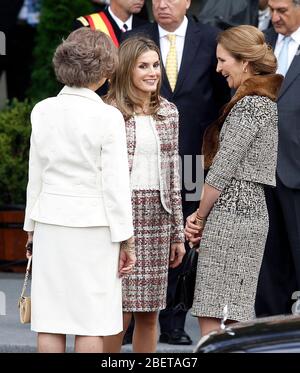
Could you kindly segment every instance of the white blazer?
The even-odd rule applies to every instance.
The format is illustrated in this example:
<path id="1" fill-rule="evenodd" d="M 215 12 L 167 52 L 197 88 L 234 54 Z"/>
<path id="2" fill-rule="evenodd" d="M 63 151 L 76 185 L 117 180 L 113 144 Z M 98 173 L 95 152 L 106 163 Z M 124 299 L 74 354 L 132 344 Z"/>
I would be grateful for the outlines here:
<path id="1" fill-rule="evenodd" d="M 27 189 L 27 201 L 25 214 L 24 231 L 34 231 L 35 221 L 44 223 L 74 227 L 106 226 L 110 227 L 112 242 L 120 242 L 132 236 L 133 231 L 131 197 L 125 127 L 123 117 L 117 109 L 104 103 L 96 93 L 86 88 L 73 88 L 65 86 L 57 96 L 43 100 L 35 106 L 31 114 L 32 129 L 29 162 L 29 179 Z"/>

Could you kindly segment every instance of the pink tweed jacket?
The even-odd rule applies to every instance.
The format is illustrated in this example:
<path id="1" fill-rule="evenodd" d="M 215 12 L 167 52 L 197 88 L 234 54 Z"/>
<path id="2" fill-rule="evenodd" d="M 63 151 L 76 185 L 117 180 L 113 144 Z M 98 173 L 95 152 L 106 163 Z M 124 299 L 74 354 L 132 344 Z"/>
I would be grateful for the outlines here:
<path id="1" fill-rule="evenodd" d="M 171 242 L 184 242 L 183 220 L 181 199 L 180 186 L 179 166 L 178 143 L 178 133 L 179 117 L 177 107 L 165 99 L 161 98 L 161 104 L 157 114 L 153 116 L 154 122 L 154 130 L 159 146 L 159 166 L 160 188 L 160 196 L 162 205 L 167 212 L 172 215 Z M 130 117 L 125 123 L 126 127 L 127 146 L 128 152 L 129 168 L 131 173 L 136 144 L 136 125 L 134 117 Z"/>

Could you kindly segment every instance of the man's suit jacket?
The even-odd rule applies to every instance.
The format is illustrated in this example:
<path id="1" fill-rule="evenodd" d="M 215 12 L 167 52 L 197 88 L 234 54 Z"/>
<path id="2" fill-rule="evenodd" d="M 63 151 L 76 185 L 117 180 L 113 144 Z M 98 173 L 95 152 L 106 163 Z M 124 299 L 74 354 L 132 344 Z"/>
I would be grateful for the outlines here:
<path id="1" fill-rule="evenodd" d="M 119 42 L 121 41 L 122 35 L 123 33 L 114 20 L 111 16 L 110 11 L 109 13 L 108 7 L 106 7 L 103 12 L 104 12 L 112 26 L 116 36 Z M 135 15 L 133 15 L 132 27 L 133 29 L 141 26 L 145 24 L 146 22 L 145 20 Z M 83 25 L 79 20 L 75 20 L 74 27 L 74 29 L 77 29 L 83 27 Z"/>
<path id="2" fill-rule="evenodd" d="M 31 116 L 32 129 L 29 164 L 29 180 L 27 190 L 27 200 L 24 227 L 26 231 L 34 231 L 35 221 L 50 224 L 75 227 L 109 226 L 112 242 L 121 242 L 133 235 L 131 198 L 125 127 L 124 119 L 120 112 L 112 106 L 106 105 L 96 93 L 86 88 L 73 88 L 65 86 L 57 97 L 47 98 L 36 105 L 33 110 Z"/>
<path id="3" fill-rule="evenodd" d="M 19 13 L 21 9 L 24 2 L 24 0 L 1 0 L 0 5 L 0 31 L 6 32 L 4 33 L 7 34 L 16 26 L 18 14 Z"/>
<path id="4" fill-rule="evenodd" d="M 299 98 L 300 86 L 300 55 L 299 57 L 300 47 L 291 64 L 283 82 L 279 95 L 277 103 L 278 105 L 278 116 L 279 138 L 278 158 L 277 171 L 279 177 L 283 184 L 289 188 L 300 189 L 300 128 L 299 124 L 300 112 L 300 102 Z M 278 35 L 273 28 L 266 30 L 266 40 L 274 49 Z"/>
<path id="5" fill-rule="evenodd" d="M 179 132 L 179 152 L 180 156 L 189 155 L 195 156 L 201 154 L 203 135 L 206 127 L 218 117 L 221 107 L 230 100 L 230 91 L 224 78 L 216 73 L 216 42 L 217 30 L 213 27 L 196 22 L 189 17 L 181 65 L 177 82 L 174 92 L 172 92 L 165 70 L 163 70 L 163 81 L 161 91 L 161 95 L 176 105 L 178 109 L 180 121 Z M 131 31 L 125 36 L 126 38 L 136 34 L 142 34 L 151 38 L 160 47 L 158 24 L 154 22 Z M 195 181 L 195 171 L 196 164 L 194 158 L 193 167 L 193 180 Z M 189 181 L 182 185 L 184 193 L 185 187 L 189 185 Z M 183 194 L 183 201 L 186 201 L 186 193 Z M 187 167 L 183 168 L 183 174 Z"/>
<path id="6" fill-rule="evenodd" d="M 6 41 L 6 55 L 0 55 L 0 77 L 3 70 L 7 69 L 8 59 L 7 54 L 11 55 L 12 54 L 10 50 L 12 35 L 17 23 L 17 18 L 20 11 L 25 0 L 2 0 L 0 3 L 0 31 L 5 33 Z"/>

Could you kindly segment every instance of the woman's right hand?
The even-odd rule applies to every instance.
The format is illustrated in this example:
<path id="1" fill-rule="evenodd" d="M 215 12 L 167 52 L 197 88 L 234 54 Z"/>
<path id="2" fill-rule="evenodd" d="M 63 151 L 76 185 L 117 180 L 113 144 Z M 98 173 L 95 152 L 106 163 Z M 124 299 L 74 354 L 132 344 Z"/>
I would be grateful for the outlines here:
<path id="1" fill-rule="evenodd" d="M 197 212 L 195 212 L 186 218 L 185 232 L 185 237 L 187 241 L 189 241 L 190 248 L 197 247 L 199 244 L 202 236 L 203 228 L 202 229 L 196 224 L 195 223 Z"/>
<path id="2" fill-rule="evenodd" d="M 133 270 L 134 266 L 136 262 L 136 258 L 134 246 L 134 237 L 131 237 L 131 238 L 127 240 L 122 242 L 120 247 L 119 266 L 119 276 L 121 277 L 125 275 L 130 274 Z"/>

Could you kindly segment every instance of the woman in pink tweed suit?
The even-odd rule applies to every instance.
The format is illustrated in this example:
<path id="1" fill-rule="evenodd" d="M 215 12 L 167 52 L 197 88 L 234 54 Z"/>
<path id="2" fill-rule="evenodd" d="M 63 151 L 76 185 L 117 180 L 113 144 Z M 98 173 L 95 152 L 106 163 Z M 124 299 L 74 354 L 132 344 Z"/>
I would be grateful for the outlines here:
<path id="1" fill-rule="evenodd" d="M 135 320 L 135 328 L 133 338 L 133 352 L 155 352 L 157 341 L 157 321 L 158 311 L 166 307 L 166 301 L 168 266 L 174 268 L 180 264 L 185 253 L 179 174 L 178 149 L 178 112 L 176 106 L 159 96 L 161 80 L 161 73 L 160 52 L 153 41 L 140 37 L 135 37 L 127 40 L 122 44 L 119 50 L 119 66 L 111 83 L 111 89 L 108 96 L 108 102 L 112 103 L 123 113 L 125 120 L 129 163 L 131 179 L 135 245 L 137 260 L 134 270 L 130 276 L 125 276 L 122 281 L 123 295 L 124 332 L 115 337 L 110 337 L 106 345 L 106 352 L 116 352 L 120 351 L 123 334 L 126 330 L 133 313 Z"/>

